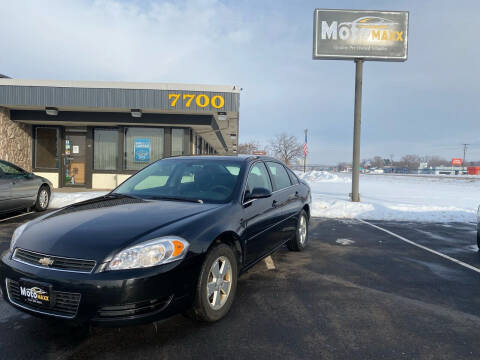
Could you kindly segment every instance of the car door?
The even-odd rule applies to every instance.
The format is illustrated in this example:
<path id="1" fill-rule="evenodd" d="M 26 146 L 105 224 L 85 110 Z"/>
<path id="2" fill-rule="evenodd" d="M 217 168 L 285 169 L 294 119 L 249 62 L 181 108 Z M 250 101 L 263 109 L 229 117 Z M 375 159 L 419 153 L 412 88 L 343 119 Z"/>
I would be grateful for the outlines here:
<path id="1" fill-rule="evenodd" d="M 290 239 L 294 236 L 297 224 L 294 216 L 293 203 L 295 196 L 295 188 L 292 184 L 289 176 L 285 168 L 282 164 L 272 161 L 266 162 L 266 163 L 266 164 L 272 180 L 274 191 L 272 195 L 272 200 L 274 207 L 275 220 L 279 225 L 276 229 L 276 237 L 274 243 L 272 244 L 274 247 Z"/>
<path id="2" fill-rule="evenodd" d="M 9 208 L 15 209 L 18 208 L 26 208 L 31 206 L 38 190 L 37 181 L 35 178 L 31 177 L 22 169 L 12 164 L 3 161 L 0 165 L 4 173 L 5 178 L 10 182 L 10 193 Z"/>
<path id="3" fill-rule="evenodd" d="M 276 222 L 274 216 L 274 210 L 271 197 L 261 199 L 257 199 L 245 202 L 245 196 L 256 187 L 262 187 L 271 191 L 273 190 L 270 178 L 264 162 L 258 161 L 251 166 L 248 173 L 244 191 L 243 206 L 243 219 L 246 235 L 246 264 L 254 262 L 267 252 L 271 246 L 272 239 L 274 235 Z"/>
<path id="4" fill-rule="evenodd" d="M 286 167 L 288 173 L 293 187 L 292 191 L 290 195 L 291 200 L 289 206 L 289 211 L 293 214 L 299 214 L 303 207 L 304 203 L 306 200 L 304 191 L 301 189 L 298 177 L 294 173 L 292 170 Z"/>
<path id="5" fill-rule="evenodd" d="M 11 200 L 11 194 L 12 180 L 7 178 L 5 175 L 1 166 L 2 163 L 0 161 L 0 212 L 5 211 L 9 209 L 9 203 Z"/>

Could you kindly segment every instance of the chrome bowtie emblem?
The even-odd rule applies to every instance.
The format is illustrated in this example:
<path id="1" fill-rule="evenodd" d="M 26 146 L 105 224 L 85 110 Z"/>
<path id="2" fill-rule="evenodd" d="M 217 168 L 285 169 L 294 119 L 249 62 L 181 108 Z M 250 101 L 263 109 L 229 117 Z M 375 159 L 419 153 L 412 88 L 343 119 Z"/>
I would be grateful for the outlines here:
<path id="1" fill-rule="evenodd" d="M 50 258 L 46 257 L 42 257 L 44 258 L 39 259 L 39 261 L 38 261 L 41 265 L 46 266 L 51 266 L 54 262 L 54 260 Z"/>

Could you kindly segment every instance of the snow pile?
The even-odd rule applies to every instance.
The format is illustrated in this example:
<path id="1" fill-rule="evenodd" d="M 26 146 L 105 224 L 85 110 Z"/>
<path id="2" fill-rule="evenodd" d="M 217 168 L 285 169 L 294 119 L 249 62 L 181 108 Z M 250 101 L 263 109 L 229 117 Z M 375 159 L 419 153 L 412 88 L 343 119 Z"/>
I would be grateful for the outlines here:
<path id="1" fill-rule="evenodd" d="M 296 173 L 310 184 L 312 191 L 312 215 L 331 218 L 356 218 L 376 220 L 422 221 L 427 222 L 476 222 L 476 211 L 480 201 L 480 181 L 444 178 L 380 175 L 360 175 L 360 189 L 361 203 L 351 203 L 348 196 L 351 191 L 351 174 L 337 173 L 326 174 L 318 171 L 311 171 L 306 173 Z"/>
<path id="2" fill-rule="evenodd" d="M 109 192 L 103 191 L 76 192 L 66 193 L 68 192 L 55 192 L 54 190 L 52 198 L 50 202 L 49 208 L 54 209 L 63 207 L 75 203 L 97 197 L 102 196 Z"/>
<path id="3" fill-rule="evenodd" d="M 297 175 L 302 179 L 308 182 L 341 182 L 339 183 L 351 182 L 350 178 L 343 177 L 333 173 L 326 171 L 309 171 L 305 173 L 298 173 L 297 171 Z"/>

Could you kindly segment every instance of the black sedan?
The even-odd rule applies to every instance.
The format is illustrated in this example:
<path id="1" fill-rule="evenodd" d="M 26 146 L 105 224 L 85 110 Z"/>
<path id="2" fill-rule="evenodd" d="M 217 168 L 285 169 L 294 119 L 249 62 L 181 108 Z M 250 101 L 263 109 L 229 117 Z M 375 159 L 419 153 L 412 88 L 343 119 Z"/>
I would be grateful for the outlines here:
<path id="1" fill-rule="evenodd" d="M 283 245 L 294 251 L 303 250 L 307 243 L 311 196 L 309 187 L 279 161 L 266 157 L 211 157 L 183 157 L 160 160 L 143 169 L 106 196 L 75 204 L 42 216 L 17 228 L 12 238 L 9 251 L 4 254 L 0 263 L 1 285 L 5 299 L 17 308 L 35 315 L 68 319 L 102 325 L 119 325 L 154 321 L 181 312 L 186 313 L 197 319 L 212 322 L 220 319 L 229 311 L 235 296 L 238 276 Z"/>
<path id="2" fill-rule="evenodd" d="M 34 208 L 38 211 L 45 211 L 48 207 L 51 193 L 53 187 L 51 182 L 47 179 L 28 172 L 17 166 L 7 161 L 0 160 L 0 213 L 30 208 Z"/>

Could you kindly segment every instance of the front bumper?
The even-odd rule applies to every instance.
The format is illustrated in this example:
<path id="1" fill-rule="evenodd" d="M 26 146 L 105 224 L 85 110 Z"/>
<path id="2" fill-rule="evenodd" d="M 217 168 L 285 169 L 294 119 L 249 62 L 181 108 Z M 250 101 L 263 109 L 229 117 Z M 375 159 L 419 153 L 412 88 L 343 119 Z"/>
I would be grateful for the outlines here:
<path id="1" fill-rule="evenodd" d="M 17 308 L 36 316 L 73 320 L 79 322 L 89 322 L 97 325 L 114 326 L 151 322 L 165 318 L 185 310 L 193 302 L 194 291 L 200 270 L 201 260 L 197 257 L 190 259 L 186 259 L 180 263 L 173 263 L 147 269 L 142 269 L 102 272 L 89 274 L 40 268 L 18 262 L 11 259 L 11 253 L 7 252 L 0 261 L 0 283 L 5 300 Z M 48 284 L 52 290 L 52 305 L 48 308 L 36 308 L 19 301 L 16 294 L 19 280 Z"/>

